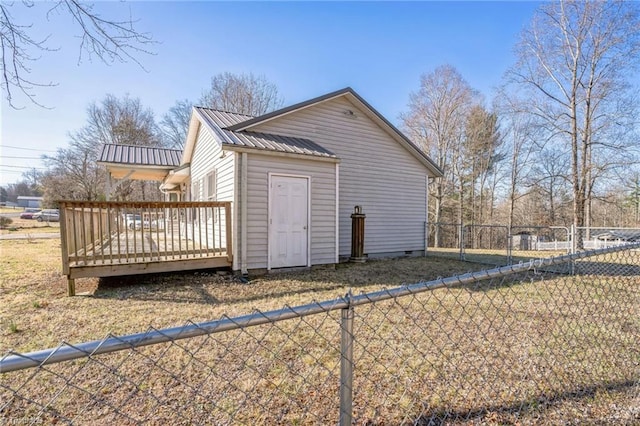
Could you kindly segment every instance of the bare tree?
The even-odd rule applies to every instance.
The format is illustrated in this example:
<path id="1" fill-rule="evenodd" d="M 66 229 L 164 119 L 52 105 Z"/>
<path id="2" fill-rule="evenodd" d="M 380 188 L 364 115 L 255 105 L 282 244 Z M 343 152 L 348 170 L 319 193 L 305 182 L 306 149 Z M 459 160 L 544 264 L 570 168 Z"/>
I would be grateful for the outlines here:
<path id="1" fill-rule="evenodd" d="M 252 116 L 258 116 L 279 108 L 283 105 L 283 100 L 278 94 L 277 86 L 269 82 L 263 77 L 256 77 L 252 74 L 234 74 L 226 72 L 214 76 L 211 81 L 211 86 L 200 98 L 199 103 L 203 106 L 230 112 L 240 113 Z M 187 135 L 193 104 L 189 99 L 183 99 L 176 102 L 163 116 L 160 126 L 165 146 L 177 149 L 183 148 Z"/>
<path id="2" fill-rule="evenodd" d="M 532 169 L 532 164 L 535 152 L 540 146 L 538 142 L 540 137 L 539 128 L 536 123 L 535 116 L 530 114 L 524 102 L 501 91 L 498 97 L 498 108 L 500 112 L 501 124 L 504 134 L 504 148 L 508 163 L 506 195 L 507 201 L 507 224 L 510 234 L 515 222 L 516 203 L 520 199 L 527 196 L 530 190 L 528 183 Z"/>
<path id="3" fill-rule="evenodd" d="M 150 54 L 148 47 L 154 43 L 149 34 L 138 32 L 134 27 L 135 22 L 132 18 L 122 19 L 105 18 L 95 11 L 93 5 L 75 0 L 58 0 L 44 5 L 45 11 L 36 25 L 41 25 L 57 13 L 65 14 L 71 17 L 73 22 L 80 31 L 80 45 L 79 62 L 85 54 L 90 61 L 95 57 L 106 63 L 133 61 L 142 66 L 137 58 L 138 54 Z M 29 8 L 32 12 L 41 9 L 41 5 L 29 0 L 0 3 L 0 46 L 2 50 L 2 78 L 1 87 L 5 92 L 4 96 L 12 107 L 16 107 L 14 100 L 15 91 L 20 92 L 35 104 L 42 106 L 36 100 L 36 88 L 56 84 L 52 82 L 36 82 L 29 77 L 33 65 L 43 53 L 58 50 L 49 45 L 49 37 L 37 39 L 31 35 L 34 23 L 17 23 L 10 12 L 17 7 Z"/>
<path id="4" fill-rule="evenodd" d="M 404 130 L 436 163 L 444 171 L 444 177 L 433 182 L 433 196 L 434 202 L 433 221 L 441 224 L 447 196 L 457 189 L 464 186 L 461 180 L 459 158 L 467 117 L 471 107 L 478 102 L 478 96 L 453 66 L 445 65 L 437 68 L 431 73 L 422 75 L 419 90 L 410 94 L 409 111 L 401 116 Z M 440 243 L 439 228 L 436 228 L 434 244 L 437 248 Z M 460 217 L 463 200 L 458 200 Z"/>
<path id="5" fill-rule="evenodd" d="M 149 146 L 158 146 L 161 141 L 152 111 L 142 106 L 140 100 L 128 97 L 118 98 L 108 94 L 100 103 L 93 102 L 87 109 L 87 124 L 79 130 L 71 134 L 69 148 L 59 150 L 55 156 L 45 157 L 49 168 L 44 180 L 45 199 L 75 199 L 94 200 L 104 198 L 108 178 L 105 168 L 97 164 L 103 143 Z M 115 195 L 117 199 L 148 198 L 150 189 L 143 181 L 135 185 L 130 180 L 119 184 Z M 154 192 L 152 199 L 159 195 Z"/>
<path id="6" fill-rule="evenodd" d="M 567 177 L 566 171 L 570 168 L 568 157 L 561 152 L 554 148 L 540 150 L 535 157 L 535 164 L 531 167 L 532 173 L 529 184 L 538 193 L 544 197 L 544 212 L 540 215 L 544 217 L 540 224 L 545 225 L 558 225 L 558 212 L 565 199 L 570 199 L 571 192 L 569 188 L 570 182 Z"/>
<path id="7" fill-rule="evenodd" d="M 165 146 L 176 149 L 182 149 L 186 140 L 193 104 L 187 99 L 176 101 L 175 105 L 170 108 L 168 112 L 164 114 L 162 121 L 160 123 L 160 127 L 163 133 L 163 137 L 165 140 Z"/>
<path id="8" fill-rule="evenodd" d="M 44 205 L 54 205 L 56 200 L 84 200 L 93 201 L 105 198 L 104 190 L 107 177 L 104 168 L 96 164 L 98 157 L 96 147 L 73 140 L 67 149 L 59 149 L 56 155 L 46 158 L 48 169 L 43 178 L 44 196 Z"/>
<path id="9" fill-rule="evenodd" d="M 625 150 L 631 146 L 628 132 L 635 113 L 632 103 L 627 102 L 629 72 L 637 65 L 640 51 L 640 27 L 636 3 L 620 1 L 584 1 L 573 0 L 545 3 L 537 13 L 529 29 L 524 32 L 517 48 L 518 62 L 510 72 L 511 81 L 517 84 L 531 101 L 528 108 L 544 125 L 547 137 L 568 148 L 573 201 L 573 225 L 588 226 L 588 209 L 596 180 L 608 170 L 626 163 Z"/>
<path id="10" fill-rule="evenodd" d="M 23 180 L 28 184 L 31 190 L 33 196 L 42 196 L 42 188 L 41 184 L 42 174 L 37 168 L 32 168 L 22 173 Z"/>
<path id="11" fill-rule="evenodd" d="M 631 207 L 632 215 L 630 215 L 633 219 L 634 226 L 640 226 L 640 172 L 636 167 L 636 169 L 629 171 L 627 176 L 623 180 L 624 185 L 623 192 L 625 195 L 624 203 Z"/>
<path id="12" fill-rule="evenodd" d="M 152 109 L 143 106 L 139 98 L 132 98 L 128 95 L 118 98 L 108 93 L 100 103 L 93 102 L 87 109 L 87 124 L 81 129 L 71 135 L 71 139 L 81 144 L 95 147 L 99 151 L 104 143 L 147 146 L 159 146 L 162 142 Z"/>
<path id="13" fill-rule="evenodd" d="M 258 116 L 282 107 L 283 99 L 279 94 L 276 85 L 270 82 L 263 76 L 255 77 L 252 73 L 246 74 L 236 74 L 225 72 L 214 76 L 211 80 L 211 87 L 201 96 L 200 103 L 204 106 L 225 111 L 239 113 L 254 116 Z"/>
<path id="14" fill-rule="evenodd" d="M 488 196 L 487 189 L 490 177 L 495 171 L 496 163 L 503 159 L 498 152 L 501 142 L 501 137 L 498 127 L 497 114 L 489 111 L 481 105 L 474 105 L 470 110 L 465 127 L 464 157 L 463 161 L 467 164 L 467 170 L 469 185 L 469 192 L 471 200 L 471 223 L 483 224 L 490 208 L 486 205 Z"/>

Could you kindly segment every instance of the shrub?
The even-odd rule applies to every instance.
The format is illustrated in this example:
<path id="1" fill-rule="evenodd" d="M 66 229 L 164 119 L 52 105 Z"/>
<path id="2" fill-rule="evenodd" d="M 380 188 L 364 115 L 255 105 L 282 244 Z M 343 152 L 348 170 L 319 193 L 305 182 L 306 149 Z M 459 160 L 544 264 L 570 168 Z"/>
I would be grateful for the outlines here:
<path id="1" fill-rule="evenodd" d="M 3 216 L 0 216 L 0 228 L 4 229 L 5 228 L 9 226 L 13 221 L 11 218 Z"/>

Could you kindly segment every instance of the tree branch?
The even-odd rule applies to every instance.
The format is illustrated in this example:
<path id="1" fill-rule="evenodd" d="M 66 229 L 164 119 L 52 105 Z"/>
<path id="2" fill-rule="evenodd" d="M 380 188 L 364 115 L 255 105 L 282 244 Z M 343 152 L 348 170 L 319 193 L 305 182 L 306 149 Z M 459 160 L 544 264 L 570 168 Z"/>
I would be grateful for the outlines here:
<path id="1" fill-rule="evenodd" d="M 148 33 L 139 32 L 133 27 L 136 22 L 130 18 L 125 20 L 114 20 L 104 18 L 94 11 L 92 4 L 82 4 L 77 0 L 57 0 L 45 15 L 48 20 L 54 10 L 61 10 L 71 16 L 81 32 L 80 51 L 78 62 L 81 63 L 83 52 L 89 55 L 89 61 L 94 55 L 107 65 L 116 62 L 134 62 L 144 70 L 144 67 L 138 58 L 138 54 L 154 54 L 147 47 L 155 43 Z M 28 77 L 32 71 L 31 66 L 40 59 L 39 53 L 52 52 L 58 50 L 48 46 L 49 36 L 39 41 L 31 35 L 33 24 L 25 25 L 17 24 L 10 13 L 10 8 L 20 5 L 31 9 L 35 4 L 26 1 L 19 3 L 0 3 L 0 47 L 2 51 L 2 58 L 0 59 L 2 80 L 0 85 L 5 92 L 4 96 L 12 108 L 19 109 L 15 102 L 15 93 L 20 93 L 37 106 L 44 107 L 36 99 L 35 87 L 45 87 L 56 86 L 54 82 L 35 82 Z"/>

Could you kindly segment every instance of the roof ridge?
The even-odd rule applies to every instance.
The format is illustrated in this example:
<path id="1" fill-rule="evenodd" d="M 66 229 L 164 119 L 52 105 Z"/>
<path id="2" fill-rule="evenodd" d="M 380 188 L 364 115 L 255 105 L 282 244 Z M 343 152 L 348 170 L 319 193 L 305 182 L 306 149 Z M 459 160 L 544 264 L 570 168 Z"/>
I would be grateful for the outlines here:
<path id="1" fill-rule="evenodd" d="M 326 100 L 341 96 L 345 94 L 350 93 L 362 100 L 349 85 L 347 87 L 327 93 L 305 101 L 300 102 L 260 115 L 228 127 L 231 130 L 244 130 L 244 126 L 250 126 L 272 118 L 280 116 L 289 112 L 297 110 L 313 104 L 322 102 Z"/>
<path id="2" fill-rule="evenodd" d="M 161 147 L 162 146 L 142 145 L 126 144 L 118 143 L 103 143 L 103 145 L 105 145 L 127 147 L 141 148 L 150 149 L 169 150 L 182 152 L 182 149 L 171 148 Z"/>

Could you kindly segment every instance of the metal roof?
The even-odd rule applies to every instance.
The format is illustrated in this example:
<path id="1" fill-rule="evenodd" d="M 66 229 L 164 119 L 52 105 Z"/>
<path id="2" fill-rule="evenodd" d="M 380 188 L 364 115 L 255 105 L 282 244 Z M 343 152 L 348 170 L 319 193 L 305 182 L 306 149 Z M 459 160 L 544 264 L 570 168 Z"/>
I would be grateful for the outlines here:
<path id="1" fill-rule="evenodd" d="M 332 158 L 338 158 L 335 154 L 312 141 L 307 139 L 255 132 L 235 132 L 225 129 L 220 130 L 225 136 L 226 141 L 225 145 L 229 145 L 260 149 L 279 152 L 308 155 Z"/>
<path id="2" fill-rule="evenodd" d="M 195 107 L 201 114 L 221 128 L 226 128 L 254 118 L 253 116 L 242 114 L 223 111 L 216 110 L 208 108 L 200 107 Z"/>
<path id="3" fill-rule="evenodd" d="M 315 156 L 330 158 L 338 158 L 335 154 L 309 139 L 263 133 L 259 132 L 245 131 L 235 132 L 227 128 L 231 126 L 252 119 L 253 117 L 246 115 L 221 111 L 200 107 L 195 107 L 196 112 L 200 114 L 206 124 L 213 133 L 215 133 L 223 145 L 231 147 L 241 147 L 268 151 Z"/>
<path id="4" fill-rule="evenodd" d="M 149 166 L 157 166 L 171 168 L 179 166 L 182 154 L 182 150 L 171 149 L 141 146 L 110 144 L 104 144 L 98 162 L 105 163 L 130 164 Z"/>

